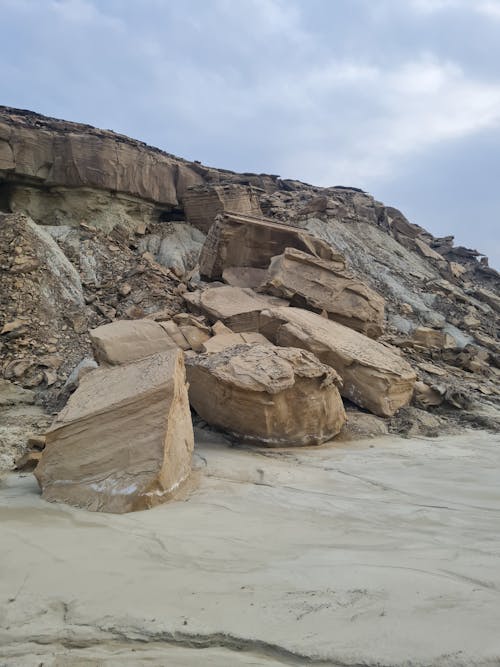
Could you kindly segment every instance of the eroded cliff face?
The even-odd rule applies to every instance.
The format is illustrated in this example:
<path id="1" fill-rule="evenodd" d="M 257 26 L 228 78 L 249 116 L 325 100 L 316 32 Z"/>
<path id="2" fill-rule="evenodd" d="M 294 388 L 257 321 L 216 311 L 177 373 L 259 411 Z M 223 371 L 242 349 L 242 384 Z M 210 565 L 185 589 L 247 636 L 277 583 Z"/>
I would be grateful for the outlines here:
<path id="1" fill-rule="evenodd" d="M 328 308 L 328 295 L 317 293 L 318 270 L 329 271 L 331 293 L 338 292 L 339 271 L 311 259 L 307 291 L 289 276 L 284 287 L 268 272 L 271 259 L 297 244 L 286 239 L 307 239 L 303 252 L 344 265 L 349 279 L 342 307 L 343 324 L 360 320 L 352 285 L 379 302 L 376 336 L 410 363 L 417 375 L 419 392 L 413 399 L 416 406 L 434 410 L 432 428 L 441 428 L 437 411 L 450 406 L 483 425 L 496 426 L 500 360 L 498 342 L 500 316 L 500 276 L 477 251 L 453 245 L 453 237 L 437 238 L 360 189 L 341 187 L 321 188 L 272 175 L 239 174 L 187 161 L 110 131 L 44 117 L 32 112 L 0 107 L 0 332 L 1 376 L 15 385 L 35 392 L 35 400 L 52 410 L 63 405 L 74 386 L 72 378 L 79 367 L 93 362 L 88 329 L 122 319 L 168 320 L 183 349 L 199 349 L 198 331 L 206 337 L 217 333 L 212 321 L 186 321 L 190 292 L 202 292 L 219 280 L 270 294 L 285 292 L 292 305 L 311 309 L 335 320 L 338 308 Z M 414 408 L 405 408 L 389 423 L 399 430 L 414 429 Z M 206 256 L 216 256 L 220 271 L 206 273 Z M 364 332 L 366 316 L 357 329 Z"/>

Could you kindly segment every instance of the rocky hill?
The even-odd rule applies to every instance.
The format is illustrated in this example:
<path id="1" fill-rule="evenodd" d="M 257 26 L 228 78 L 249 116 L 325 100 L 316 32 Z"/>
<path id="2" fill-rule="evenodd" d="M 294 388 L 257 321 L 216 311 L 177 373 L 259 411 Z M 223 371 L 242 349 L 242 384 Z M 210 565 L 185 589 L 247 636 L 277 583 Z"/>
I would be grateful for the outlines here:
<path id="1" fill-rule="evenodd" d="M 341 375 L 339 385 L 353 432 L 362 432 L 371 411 L 379 420 L 374 428 L 410 433 L 443 431 L 461 423 L 498 429 L 500 359 L 498 341 L 500 313 L 500 277 L 481 252 L 454 245 L 452 236 L 439 239 L 406 219 L 404 214 L 358 189 L 338 186 L 322 188 L 268 174 L 239 174 L 187 161 L 116 133 L 0 106 L 0 326 L 2 443 L 6 468 L 50 422 L 46 413 L 62 409 L 85 371 L 97 367 L 99 347 L 92 330 L 122 320 L 161 324 L 170 344 L 184 349 L 192 377 L 203 377 L 208 392 L 223 391 L 206 376 L 221 378 L 220 363 L 208 360 L 209 352 L 226 348 L 218 336 L 240 336 L 231 343 L 259 347 L 253 362 L 276 365 L 298 384 L 306 364 L 315 378 L 330 377 L 320 362 Z M 284 358 L 262 350 L 263 340 L 248 339 L 249 334 L 265 337 L 265 343 L 306 349 L 317 361 Z M 250 422 L 229 425 L 221 414 L 212 425 L 243 436 Z M 211 412 L 199 391 L 191 403 L 209 424 Z M 355 367 L 364 369 L 363 385 L 374 385 L 360 398 Z M 242 381 L 237 372 L 230 384 L 236 401 L 241 401 Z M 348 328 L 348 348 L 332 350 L 332 340 L 341 340 Z M 254 381 L 276 390 L 273 377 L 265 374 Z M 341 418 L 323 427 L 330 436 L 341 428 Z M 314 320 L 300 320 L 294 310 L 306 310 Z M 240 352 L 232 366 L 251 363 Z M 324 327 L 314 324 L 316 315 L 329 324 Z M 144 333 L 136 345 L 144 346 Z"/>

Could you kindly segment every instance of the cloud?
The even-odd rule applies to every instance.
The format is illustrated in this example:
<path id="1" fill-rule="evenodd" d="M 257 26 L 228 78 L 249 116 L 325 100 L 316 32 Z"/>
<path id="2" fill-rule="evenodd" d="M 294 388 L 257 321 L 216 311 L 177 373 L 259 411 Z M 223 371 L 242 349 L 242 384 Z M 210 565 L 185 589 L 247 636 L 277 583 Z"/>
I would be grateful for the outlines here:
<path id="1" fill-rule="evenodd" d="M 410 0 L 411 7 L 419 13 L 430 14 L 446 10 L 459 10 L 472 12 L 489 17 L 500 20 L 500 0 Z"/>

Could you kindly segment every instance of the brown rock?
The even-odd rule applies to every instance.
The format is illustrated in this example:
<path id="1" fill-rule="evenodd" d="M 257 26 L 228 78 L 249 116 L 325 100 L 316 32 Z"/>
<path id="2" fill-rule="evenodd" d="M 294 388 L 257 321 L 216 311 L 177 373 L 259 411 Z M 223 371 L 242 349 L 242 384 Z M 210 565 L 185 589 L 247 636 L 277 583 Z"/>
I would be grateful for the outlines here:
<path id="1" fill-rule="evenodd" d="M 283 253 L 286 248 L 294 248 L 324 259 L 337 260 L 341 256 L 327 243 L 312 236 L 303 230 L 282 224 L 263 218 L 229 214 L 218 216 L 215 222 L 210 229 L 200 255 L 200 274 L 212 280 L 222 279 L 224 270 L 230 267 L 244 267 L 267 268 L 272 257 Z"/>
<path id="2" fill-rule="evenodd" d="M 246 267 L 229 267 L 223 270 L 222 278 L 224 282 L 232 286 L 250 288 L 255 289 L 265 282 L 267 275 L 267 270 L 262 268 Z"/>
<path id="3" fill-rule="evenodd" d="M 433 329 L 426 327 L 417 327 L 413 333 L 412 338 L 413 342 L 426 348 L 434 348 L 441 349 L 454 348 L 456 345 L 456 341 L 451 335 L 441 330 Z"/>
<path id="4" fill-rule="evenodd" d="M 302 251 L 287 248 L 283 254 L 273 258 L 269 267 L 267 280 L 259 289 L 273 295 L 289 299 L 292 305 L 302 306 L 317 311 L 326 311 L 327 317 L 374 338 L 382 334 L 384 322 L 384 299 L 345 269 L 345 263 L 342 258 L 336 261 L 320 259 Z"/>
<path id="5" fill-rule="evenodd" d="M 209 185 L 189 187 L 183 194 L 184 209 L 188 222 L 195 227 L 206 233 L 210 228 L 218 214 L 228 211 L 235 213 L 251 215 L 261 215 L 261 210 L 258 195 L 251 187 L 233 184 L 225 185 Z"/>
<path id="6" fill-rule="evenodd" d="M 224 333 L 216 335 L 205 342 L 202 346 L 201 352 L 213 354 L 221 351 L 227 348 L 237 345 L 247 344 L 272 345 L 263 335 L 255 332 L 246 332 L 241 333 Z"/>
<path id="7" fill-rule="evenodd" d="M 277 345 L 303 348 L 313 353 L 324 363 L 335 369 L 343 379 L 342 395 L 361 407 L 383 417 L 392 415 L 402 406 L 408 404 L 411 398 L 416 375 L 408 363 L 390 348 L 344 326 L 313 313 L 297 308 L 274 308 L 262 311 L 260 315 L 260 330 L 266 337 Z"/>
<path id="8" fill-rule="evenodd" d="M 160 323 L 147 320 L 123 320 L 98 327 L 90 331 L 90 336 L 95 352 L 95 356 L 98 361 L 114 365 L 122 364 L 144 358 L 154 354 L 175 348 L 176 344 L 170 337 Z"/>
<path id="9" fill-rule="evenodd" d="M 198 327 L 191 325 L 180 325 L 179 328 L 182 334 L 188 343 L 190 348 L 197 352 L 201 352 L 204 343 L 210 339 L 210 334 Z"/>
<path id="10" fill-rule="evenodd" d="M 41 488 L 43 498 L 49 501 L 62 502 L 93 511 L 120 513 L 150 508 L 173 497 L 177 489 L 189 477 L 193 447 L 193 435 L 188 401 L 183 359 L 181 350 L 170 350 L 124 366 L 98 369 L 82 378 L 79 386 L 53 424 L 47 435 L 47 444 L 35 473 Z"/>
<path id="11" fill-rule="evenodd" d="M 220 321 L 216 321 L 212 326 L 212 331 L 214 335 L 223 334 L 230 334 L 234 332 L 229 328 Z"/>
<path id="12" fill-rule="evenodd" d="M 42 456 L 42 452 L 38 451 L 29 451 L 16 460 L 15 465 L 15 470 L 23 472 L 30 472 L 34 471 L 38 464 Z"/>
<path id="13" fill-rule="evenodd" d="M 208 423 L 224 430 L 240 440 L 270 446 L 296 446 L 320 444 L 338 434 L 345 420 L 345 413 L 336 384 L 340 379 L 330 368 L 321 363 L 311 354 L 303 350 L 278 348 L 271 346 L 241 345 L 210 355 L 201 355 L 187 360 L 190 402 L 197 413 Z"/>
<path id="14" fill-rule="evenodd" d="M 287 302 L 278 298 L 256 293 L 252 289 L 226 286 L 208 288 L 202 291 L 189 292 L 183 295 L 191 310 L 204 314 L 210 322 L 220 320 L 234 332 L 251 331 L 258 331 L 259 312 L 271 306 L 285 306 Z"/>
<path id="15" fill-rule="evenodd" d="M 3 325 L 0 334 L 6 334 L 21 329 L 26 326 L 26 321 L 20 319 L 16 319 Z"/>
<path id="16" fill-rule="evenodd" d="M 426 409 L 429 407 L 438 406 L 443 402 L 443 398 L 441 394 L 430 386 L 420 381 L 417 381 L 414 386 L 414 390 L 413 399 L 416 405 L 421 408 Z"/>
<path id="17" fill-rule="evenodd" d="M 164 322 L 159 322 L 160 325 L 178 347 L 179 347 L 183 350 L 189 350 L 190 346 L 189 342 L 188 342 L 177 324 L 172 320 Z"/>

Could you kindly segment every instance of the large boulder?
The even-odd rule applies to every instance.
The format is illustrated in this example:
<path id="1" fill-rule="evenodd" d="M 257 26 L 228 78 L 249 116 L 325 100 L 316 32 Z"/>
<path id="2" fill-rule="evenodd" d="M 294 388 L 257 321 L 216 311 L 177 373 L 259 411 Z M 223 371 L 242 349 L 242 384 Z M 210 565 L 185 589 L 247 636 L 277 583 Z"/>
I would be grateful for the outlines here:
<path id="1" fill-rule="evenodd" d="M 391 416 L 401 407 L 408 404 L 412 396 L 416 375 L 408 363 L 392 348 L 377 342 L 351 329 L 313 313 L 297 308 L 275 308 L 262 311 L 260 315 L 260 331 L 270 340 L 278 345 L 303 348 L 313 353 L 324 363 L 335 369 L 343 379 L 342 395 L 361 407 L 381 417 Z"/>
<path id="2" fill-rule="evenodd" d="M 300 349 L 289 349 L 258 345 L 236 345 L 215 354 L 194 356 L 186 360 L 190 402 L 198 414 L 210 424 L 224 430 L 241 441 L 271 446 L 299 446 L 320 444 L 332 438 L 339 433 L 345 421 L 345 413 L 337 386 L 339 377 L 332 369 L 318 361 L 312 354 Z"/>
<path id="3" fill-rule="evenodd" d="M 228 286 L 220 286 L 185 293 L 184 297 L 190 309 L 207 317 L 210 322 L 215 322 L 219 320 L 234 332 L 249 332 L 258 330 L 259 320 L 259 313 L 264 309 L 275 306 L 285 306 L 288 302 L 278 298 L 262 294 L 258 294 L 251 289 Z"/>
<path id="4" fill-rule="evenodd" d="M 193 446 L 193 437 L 182 350 L 171 350 L 130 364 L 98 369 L 83 376 L 78 387 L 47 433 L 45 449 L 35 472 L 44 499 L 68 504 L 94 511 L 120 513 L 146 509 L 172 498 L 179 487 L 190 475 Z"/>
<path id="5" fill-rule="evenodd" d="M 366 285 L 345 268 L 344 259 L 325 260 L 299 250 L 287 248 L 284 253 L 273 258 L 269 267 L 267 280 L 259 289 L 270 294 L 288 299 L 294 305 L 298 305 L 318 311 L 326 311 L 329 318 L 374 338 L 378 337 L 383 332 L 384 316 L 384 299 Z"/>
<path id="6" fill-rule="evenodd" d="M 283 253 L 286 248 L 295 248 L 324 259 L 334 260 L 342 258 L 329 244 L 310 235 L 304 230 L 275 222 L 269 219 L 227 213 L 218 216 L 209 231 L 200 255 L 200 274 L 212 280 L 218 280 L 222 278 L 224 270 L 230 267 L 244 267 L 267 268 L 272 257 Z"/>
<path id="7" fill-rule="evenodd" d="M 95 356 L 98 361 L 113 365 L 128 363 L 161 352 L 176 348 L 177 344 L 169 335 L 165 329 L 160 323 L 150 320 L 122 320 L 100 326 L 90 331 L 90 337 L 94 348 Z"/>

